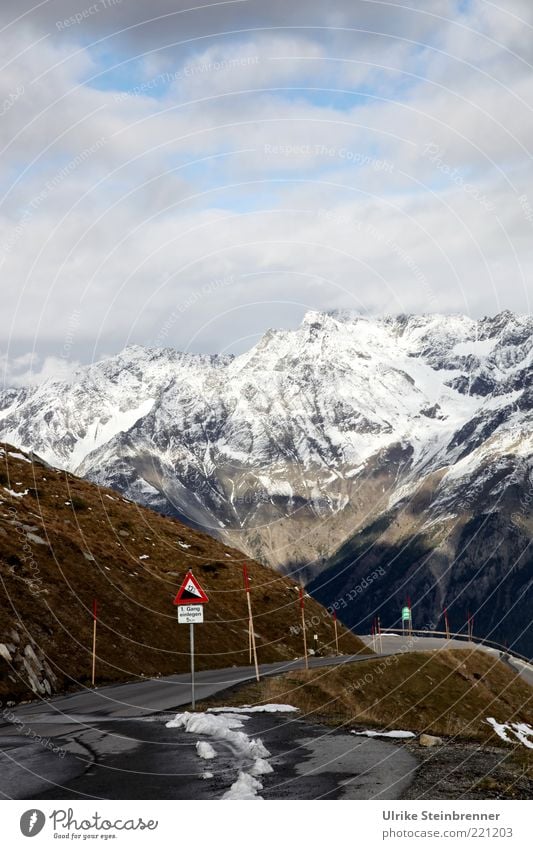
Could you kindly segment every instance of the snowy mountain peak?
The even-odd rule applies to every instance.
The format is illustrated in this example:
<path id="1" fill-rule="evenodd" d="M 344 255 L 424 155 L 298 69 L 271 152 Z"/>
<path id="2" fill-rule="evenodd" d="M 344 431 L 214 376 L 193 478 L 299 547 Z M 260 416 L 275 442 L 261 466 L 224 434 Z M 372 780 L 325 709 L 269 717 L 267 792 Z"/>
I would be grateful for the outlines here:
<path id="1" fill-rule="evenodd" d="M 309 311 L 297 330 L 269 330 L 251 350 L 236 357 L 221 357 L 131 346 L 115 356 L 83 368 L 70 380 L 0 395 L 0 434 L 5 440 L 36 453 L 52 463 L 121 489 L 133 498 L 196 523 L 270 562 L 281 563 L 326 552 L 367 504 L 392 505 L 426 475 L 457 472 L 462 480 L 501 456 L 527 457 L 531 446 L 531 377 L 533 330 L 531 319 L 505 314 L 477 321 L 464 316 L 411 315 L 371 318 L 354 313 Z M 316 524 L 317 515 L 333 517 L 326 545 Z M 295 542 L 299 555 L 288 548 L 294 529 L 300 527 Z"/>

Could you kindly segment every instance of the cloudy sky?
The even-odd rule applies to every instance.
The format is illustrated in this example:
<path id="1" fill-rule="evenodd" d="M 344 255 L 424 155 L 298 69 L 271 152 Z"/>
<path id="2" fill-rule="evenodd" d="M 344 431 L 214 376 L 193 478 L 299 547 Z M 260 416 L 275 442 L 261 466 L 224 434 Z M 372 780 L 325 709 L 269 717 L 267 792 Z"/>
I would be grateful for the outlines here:
<path id="1" fill-rule="evenodd" d="M 232 0 L 195 6 L 191 0 L 41 0 L 2 0 L 0 11 L 1 46 L 0 361 L 7 383 L 36 379 L 115 352 L 129 344 L 168 345 L 189 351 L 238 352 L 250 347 L 268 327 L 295 327 L 307 309 L 347 308 L 366 314 L 409 312 L 461 312 L 477 317 L 507 309 L 529 314 L 532 271 L 533 189 L 531 150 L 533 139 L 533 4 L 528 0 L 388 0 Z"/>

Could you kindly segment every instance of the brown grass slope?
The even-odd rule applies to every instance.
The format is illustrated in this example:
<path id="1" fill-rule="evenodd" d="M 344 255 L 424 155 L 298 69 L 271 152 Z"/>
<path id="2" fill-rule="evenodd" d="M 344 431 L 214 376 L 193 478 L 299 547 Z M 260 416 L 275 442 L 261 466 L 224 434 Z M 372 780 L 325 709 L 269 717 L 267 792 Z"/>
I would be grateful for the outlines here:
<path id="1" fill-rule="evenodd" d="M 97 680 L 102 683 L 188 670 L 188 627 L 177 624 L 173 598 L 186 571 L 191 567 L 210 597 L 204 624 L 195 628 L 198 669 L 248 664 L 248 624 L 246 599 L 242 582 L 243 554 L 201 533 L 121 498 L 118 494 L 52 468 L 6 444 L 0 443 L 0 571 L 2 599 L 0 610 L 0 700 L 39 696 L 86 684 L 91 680 L 92 599 L 99 600 Z M 251 583 L 259 661 L 270 662 L 303 655 L 297 588 L 292 581 L 247 558 Z M 311 634 L 317 632 L 322 653 L 333 654 L 334 625 L 326 610 L 311 598 L 306 598 L 306 612 Z M 369 653 L 361 642 L 339 624 L 340 651 Z"/>
<path id="2" fill-rule="evenodd" d="M 232 705 L 277 702 L 292 704 L 309 717 L 337 727 L 358 728 L 400 729 L 457 739 L 483 741 L 502 744 L 486 719 L 493 716 L 500 722 L 533 722 L 533 689 L 522 678 L 493 656 L 481 650 L 466 649 L 457 651 L 417 652 L 373 658 L 365 663 L 294 672 L 275 678 L 268 678 L 233 693 L 226 703 Z"/>

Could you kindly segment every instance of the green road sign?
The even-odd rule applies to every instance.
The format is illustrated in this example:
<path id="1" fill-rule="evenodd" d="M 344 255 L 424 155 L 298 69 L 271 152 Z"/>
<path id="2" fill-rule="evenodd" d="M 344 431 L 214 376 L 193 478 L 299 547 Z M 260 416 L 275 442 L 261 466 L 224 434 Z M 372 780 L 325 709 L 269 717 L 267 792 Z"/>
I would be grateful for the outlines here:
<path id="1" fill-rule="evenodd" d="M 402 608 L 402 620 L 405 621 L 409 621 L 410 619 L 410 609 L 407 605 Z"/>

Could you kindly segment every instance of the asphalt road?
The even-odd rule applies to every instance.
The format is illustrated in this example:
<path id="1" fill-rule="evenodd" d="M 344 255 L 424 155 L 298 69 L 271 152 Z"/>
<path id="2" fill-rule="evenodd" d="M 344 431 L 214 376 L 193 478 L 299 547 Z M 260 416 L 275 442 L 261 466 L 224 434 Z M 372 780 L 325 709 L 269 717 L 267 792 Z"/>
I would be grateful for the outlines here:
<path id="1" fill-rule="evenodd" d="M 34 721 L 44 716 L 59 722 L 62 718 L 98 715 L 105 717 L 138 717 L 190 704 L 190 677 L 188 673 L 118 685 L 113 685 L 96 689 L 87 689 L 65 696 L 20 706 L 14 711 L 19 718 Z M 231 687 L 255 679 L 254 668 L 248 666 L 196 672 L 196 700 L 200 701 Z M 304 667 L 303 659 L 260 665 L 260 672 L 262 676 L 279 674 Z M 356 656 L 309 658 L 309 666 L 313 668 L 368 660 L 369 656 Z"/>
<path id="2" fill-rule="evenodd" d="M 180 675 L 85 691 L 47 701 L 20 706 L 9 713 L 9 721 L 0 725 L 0 795 L 5 798 L 26 799 L 123 798 L 220 798 L 235 778 L 235 752 L 221 748 L 211 780 L 201 780 L 205 765 L 196 755 L 196 738 L 178 729 L 165 728 L 174 711 L 190 704 L 190 676 Z M 263 777 L 263 798 L 397 798 L 417 766 L 415 758 L 405 750 L 388 742 L 363 738 L 317 726 L 291 715 L 275 714 L 253 714 L 246 729 L 261 736 L 275 760 L 274 774 Z M 253 669 L 246 667 L 201 672 L 197 674 L 196 695 L 199 700 L 255 678 Z M 310 666 L 316 668 L 348 662 L 364 662 L 369 656 L 344 656 L 340 658 L 310 658 Z M 262 676 L 303 668 L 303 660 L 261 666 Z"/>
<path id="3" fill-rule="evenodd" d="M 106 722 L 96 718 L 85 730 L 79 725 L 73 734 L 55 738 L 65 749 L 64 758 L 55 753 L 43 754 L 30 744 L 26 750 L 20 745 L 10 752 L 13 759 L 6 769 L 2 763 L 0 786 L 5 796 L 12 798 L 77 800 L 91 798 L 102 799 L 221 799 L 236 779 L 240 770 L 252 766 L 242 759 L 229 741 L 205 738 L 216 750 L 216 758 L 207 761 L 199 757 L 196 747 L 199 736 L 165 725 L 176 714 L 172 713 L 141 719 L 113 719 Z M 272 772 L 259 778 L 263 786 L 259 793 L 263 799 L 396 799 L 409 784 L 419 762 L 407 749 L 390 742 L 361 737 L 319 726 L 291 714 L 251 714 L 243 729 L 251 738 L 260 740 L 267 749 Z"/>
<path id="4" fill-rule="evenodd" d="M 207 781 L 201 780 L 205 764 L 199 763 L 192 737 L 177 729 L 167 729 L 165 723 L 177 709 L 190 705 L 190 677 L 186 674 L 82 691 L 63 697 L 22 705 L 0 715 L 6 720 L 0 726 L 0 797 L 20 799 L 53 798 L 220 798 L 231 782 L 229 777 L 236 764 L 231 752 L 220 751 L 213 777 Z M 381 740 L 362 738 L 324 728 L 293 717 L 257 714 L 250 719 L 248 728 L 261 735 L 276 761 L 273 775 L 263 777 L 263 798 L 398 798 L 416 769 L 416 759 L 404 747 Z M 196 699 L 203 699 L 255 678 L 251 667 L 232 668 L 200 672 L 196 679 Z M 384 634 L 382 655 L 408 650 L 425 651 L 469 647 L 467 642 L 423 637 L 407 642 L 403 637 Z M 310 658 L 311 668 L 367 661 L 369 656 Z M 262 665 L 261 676 L 279 674 L 304 667 L 302 660 Z M 533 686 L 533 668 L 512 658 L 506 660 Z M 500 653 L 493 649 L 483 648 L 498 657 Z"/>

